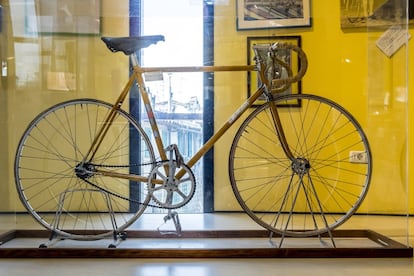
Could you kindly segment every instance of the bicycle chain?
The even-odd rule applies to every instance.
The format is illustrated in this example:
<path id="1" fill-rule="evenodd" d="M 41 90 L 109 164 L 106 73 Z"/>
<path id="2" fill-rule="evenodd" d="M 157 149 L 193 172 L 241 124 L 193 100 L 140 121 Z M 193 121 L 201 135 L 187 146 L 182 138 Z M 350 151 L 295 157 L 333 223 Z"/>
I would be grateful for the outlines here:
<path id="1" fill-rule="evenodd" d="M 171 209 L 173 208 L 169 208 L 158 205 L 146 203 L 126 197 L 108 190 L 97 185 L 93 183 L 85 178 L 80 178 L 84 181 L 90 185 L 108 194 L 118 198 L 124 200 L 137 204 L 147 206 L 145 207 L 150 207 L 162 209 Z M 137 164 L 138 163 L 127 165 L 109 165 L 95 164 L 91 163 L 91 165 L 96 167 L 115 168 L 119 168 L 136 167 L 140 166 L 157 165 L 170 160 L 161 160 L 163 161 L 158 161 L 145 163 Z"/>
<path id="2" fill-rule="evenodd" d="M 97 164 L 91 163 L 92 166 L 97 167 L 115 168 L 119 168 L 136 167 L 140 166 L 157 165 L 163 163 L 161 162 L 170 161 L 168 160 L 160 160 L 162 161 L 158 161 L 145 163 L 138 164 L 138 163 L 126 165 L 107 165 Z"/>

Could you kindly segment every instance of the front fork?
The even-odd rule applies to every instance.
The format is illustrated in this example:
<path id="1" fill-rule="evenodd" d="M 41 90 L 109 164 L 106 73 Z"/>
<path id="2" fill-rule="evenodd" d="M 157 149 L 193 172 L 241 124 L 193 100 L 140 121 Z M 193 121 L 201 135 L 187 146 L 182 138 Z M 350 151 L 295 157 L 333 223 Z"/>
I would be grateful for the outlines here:
<path id="1" fill-rule="evenodd" d="M 269 104 L 269 105 L 274 124 L 275 129 L 279 138 L 282 148 L 288 159 L 290 159 L 293 163 L 295 159 L 296 159 L 290 149 L 285 135 L 277 108 L 275 101 L 271 100 L 270 99 Z"/>

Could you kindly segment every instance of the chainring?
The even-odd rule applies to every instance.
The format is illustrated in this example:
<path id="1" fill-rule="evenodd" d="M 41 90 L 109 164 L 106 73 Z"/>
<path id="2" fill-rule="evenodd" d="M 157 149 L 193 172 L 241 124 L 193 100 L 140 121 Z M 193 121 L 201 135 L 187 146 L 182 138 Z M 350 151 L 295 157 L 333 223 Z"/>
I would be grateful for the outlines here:
<path id="1" fill-rule="evenodd" d="M 152 197 L 152 200 L 162 208 L 171 209 L 177 209 L 187 204 L 191 200 L 195 193 L 196 184 L 194 175 L 191 169 L 186 165 L 182 164 L 178 166 L 176 161 L 166 160 L 156 164 L 149 175 L 147 184 L 148 192 Z M 177 173 L 182 174 L 182 177 L 177 177 Z"/>

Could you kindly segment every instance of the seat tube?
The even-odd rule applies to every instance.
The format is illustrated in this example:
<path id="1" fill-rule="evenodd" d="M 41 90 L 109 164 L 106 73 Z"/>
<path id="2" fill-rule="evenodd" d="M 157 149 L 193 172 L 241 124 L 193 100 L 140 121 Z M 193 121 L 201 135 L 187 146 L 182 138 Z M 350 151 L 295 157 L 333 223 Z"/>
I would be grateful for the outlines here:
<path id="1" fill-rule="evenodd" d="M 166 155 L 165 148 L 163 144 L 159 130 L 151 104 L 147 90 L 145 86 L 142 70 L 139 69 L 142 68 L 138 65 L 134 65 L 134 75 L 135 73 L 137 83 L 141 96 L 148 118 L 154 137 L 160 156 L 163 161 L 168 159 Z M 130 59 L 132 59 L 133 54 Z"/>

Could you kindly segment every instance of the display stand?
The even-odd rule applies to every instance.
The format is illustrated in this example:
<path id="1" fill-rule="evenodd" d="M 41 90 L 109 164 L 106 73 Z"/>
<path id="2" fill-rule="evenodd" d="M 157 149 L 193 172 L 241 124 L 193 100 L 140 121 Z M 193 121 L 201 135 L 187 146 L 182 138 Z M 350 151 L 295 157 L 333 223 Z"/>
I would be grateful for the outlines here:
<path id="1" fill-rule="evenodd" d="M 58 206 L 58 210 L 57 211 L 54 219 L 53 228 L 50 234 L 48 242 L 39 244 L 39 248 L 46 248 L 50 247 L 54 245 L 59 241 L 66 239 L 60 236 L 56 229 L 59 229 L 59 225 L 67 194 L 69 193 L 84 192 L 87 190 L 83 189 L 70 189 L 72 190 L 67 190 L 60 194 Z M 115 216 L 109 196 L 106 192 L 96 189 L 88 189 L 87 191 L 91 192 L 95 192 L 101 194 L 105 201 L 109 218 L 110 216 L 113 232 L 113 242 L 107 247 L 112 248 L 116 248 L 117 244 L 121 241 L 126 239 L 126 232 L 120 232 L 116 231 L 117 227 L 117 222 L 116 224 Z"/>
<path id="2" fill-rule="evenodd" d="M 234 230 L 202 231 L 183 231 L 179 238 L 174 234 L 167 235 L 154 231 L 127 231 L 128 239 L 119 244 L 118 248 L 107 248 L 107 240 L 88 242 L 79 242 L 67 240 L 60 242 L 49 248 L 36 248 L 39 240 L 47 238 L 50 233 L 44 230 L 15 230 L 1 235 L 0 258 L 380 258 L 385 257 L 400 258 L 413 257 L 413 249 L 392 239 L 370 230 L 334 230 L 332 234 L 336 242 L 336 247 L 324 242 L 329 236 L 305 238 L 284 238 L 284 246 L 280 248 L 273 246 L 269 239 L 270 232 L 262 230 Z M 273 235 L 274 242 L 282 237 Z M 27 245 L 33 243 L 33 248 Z"/>

